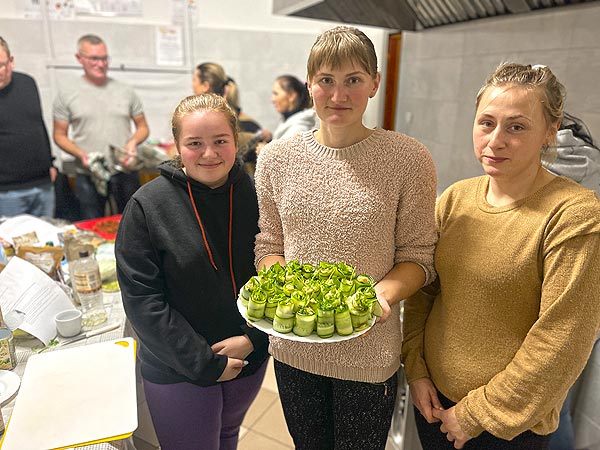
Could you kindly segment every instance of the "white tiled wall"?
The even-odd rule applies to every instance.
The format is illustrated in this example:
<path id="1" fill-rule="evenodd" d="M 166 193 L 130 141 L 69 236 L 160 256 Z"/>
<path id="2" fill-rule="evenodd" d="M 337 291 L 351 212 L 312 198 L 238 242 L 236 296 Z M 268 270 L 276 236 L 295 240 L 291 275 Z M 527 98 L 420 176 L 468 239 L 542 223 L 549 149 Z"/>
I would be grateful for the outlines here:
<path id="1" fill-rule="evenodd" d="M 481 169 L 472 152 L 472 123 L 475 111 L 475 96 L 486 77 L 503 61 L 511 61 L 534 64 L 544 64 L 550 67 L 567 89 L 566 110 L 585 121 L 596 140 L 600 140 L 600 29 L 600 2 L 544 10 L 516 16 L 512 15 L 435 28 L 418 32 L 404 32 L 403 36 L 396 120 L 396 128 L 422 141 L 432 152 L 438 171 L 439 192 L 457 180 L 481 174 Z"/>

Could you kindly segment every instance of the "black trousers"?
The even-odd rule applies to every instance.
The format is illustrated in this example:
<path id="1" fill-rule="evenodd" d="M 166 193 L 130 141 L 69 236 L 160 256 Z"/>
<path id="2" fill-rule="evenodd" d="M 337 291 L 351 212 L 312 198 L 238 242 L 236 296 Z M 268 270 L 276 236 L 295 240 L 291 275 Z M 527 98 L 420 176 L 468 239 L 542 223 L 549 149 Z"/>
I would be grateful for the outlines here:
<path id="1" fill-rule="evenodd" d="M 398 381 L 395 374 L 383 383 L 369 383 L 341 380 L 313 374 L 291 367 L 275 360 L 274 364 L 279 393 L 288 429 L 293 439 L 296 450 L 384 450 L 393 413 Z"/>
<path id="2" fill-rule="evenodd" d="M 80 213 L 82 219 L 90 219 L 105 216 L 105 209 L 108 198 L 98 193 L 94 185 L 90 176 L 79 174 L 76 177 L 76 195 L 80 205 Z M 111 214 L 121 214 L 130 198 L 140 186 L 138 172 L 132 172 L 130 173 L 119 173 L 112 175 L 108 184 L 108 195 L 114 199 L 116 206 L 116 211 L 111 211 Z"/>
<path id="3" fill-rule="evenodd" d="M 477 437 L 468 441 L 463 448 L 463 450 L 547 450 L 550 438 L 550 435 L 538 435 L 530 431 L 527 431 L 515 437 L 513 440 L 509 441 L 496 437 L 485 431 Z M 415 419 L 419 436 L 423 450 L 454 450 L 454 443 L 447 440 L 446 435 L 440 431 L 441 422 L 429 424 L 417 409 L 414 407 Z M 456 404 L 445 397 L 438 390 L 438 396 L 443 408 L 448 409 Z"/>

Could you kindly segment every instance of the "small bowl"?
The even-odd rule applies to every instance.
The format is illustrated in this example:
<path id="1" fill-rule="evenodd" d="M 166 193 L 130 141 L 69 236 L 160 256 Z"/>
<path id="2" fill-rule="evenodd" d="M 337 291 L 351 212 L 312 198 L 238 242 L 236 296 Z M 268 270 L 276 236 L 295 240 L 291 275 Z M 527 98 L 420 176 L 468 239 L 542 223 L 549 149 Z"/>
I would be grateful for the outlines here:
<path id="1" fill-rule="evenodd" d="M 70 337 L 75 336 L 81 332 L 82 326 L 82 311 L 75 309 L 70 309 L 59 312 L 55 317 L 55 322 L 57 330 L 60 335 L 64 337 Z"/>

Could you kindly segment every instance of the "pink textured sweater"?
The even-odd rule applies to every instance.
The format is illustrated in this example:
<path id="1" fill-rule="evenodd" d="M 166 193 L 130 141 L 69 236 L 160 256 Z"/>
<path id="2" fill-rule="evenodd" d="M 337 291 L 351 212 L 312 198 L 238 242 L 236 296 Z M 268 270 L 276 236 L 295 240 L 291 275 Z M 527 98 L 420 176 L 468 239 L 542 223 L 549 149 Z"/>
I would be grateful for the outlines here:
<path id="1" fill-rule="evenodd" d="M 316 141 L 311 131 L 271 143 L 260 154 L 255 175 L 260 211 L 260 232 L 257 236 L 255 251 L 257 265 L 267 255 L 282 255 L 287 261 L 296 259 L 303 263 L 316 264 L 321 261 L 346 262 L 356 267 L 358 272 L 369 274 L 377 281 L 384 277 L 396 263 L 407 261 L 418 263 L 423 267 L 429 281 L 433 274 L 433 254 L 436 238 L 434 216 L 436 189 L 436 175 L 432 160 L 424 145 L 405 135 L 376 128 L 368 138 L 352 146 L 339 149 L 326 147 Z M 389 321 L 376 325 L 363 337 L 336 343 L 302 343 L 271 337 L 270 353 L 279 361 L 308 372 L 341 379 L 368 382 L 381 382 L 393 375 L 400 365 L 401 328 L 398 305 L 394 305 Z"/>

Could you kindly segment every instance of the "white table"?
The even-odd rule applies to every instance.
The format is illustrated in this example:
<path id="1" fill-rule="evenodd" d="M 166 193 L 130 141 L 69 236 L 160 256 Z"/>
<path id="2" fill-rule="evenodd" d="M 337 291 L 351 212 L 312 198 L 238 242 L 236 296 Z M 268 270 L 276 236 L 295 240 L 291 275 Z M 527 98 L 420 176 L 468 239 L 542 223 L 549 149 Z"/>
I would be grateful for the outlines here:
<path id="1" fill-rule="evenodd" d="M 118 339 L 129 335 L 128 326 L 122 304 L 120 292 L 108 293 L 103 293 L 104 299 L 104 303 L 107 313 L 107 322 L 103 323 L 99 327 L 115 322 L 119 323 L 119 327 L 105 333 L 64 345 L 57 345 L 44 348 L 42 352 L 50 352 Z M 30 356 L 40 352 L 43 347 L 43 343 L 37 339 L 15 339 L 16 348 L 17 366 L 12 370 L 22 379 L 26 367 L 27 361 Z M 125 440 L 79 447 L 77 449 L 94 450 L 135 449 L 129 439 Z M 15 402 L 18 397 L 18 393 L 1 406 L 4 423 L 8 424 Z M 59 343 L 67 338 L 58 337 Z"/>

